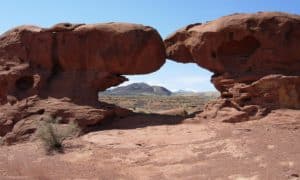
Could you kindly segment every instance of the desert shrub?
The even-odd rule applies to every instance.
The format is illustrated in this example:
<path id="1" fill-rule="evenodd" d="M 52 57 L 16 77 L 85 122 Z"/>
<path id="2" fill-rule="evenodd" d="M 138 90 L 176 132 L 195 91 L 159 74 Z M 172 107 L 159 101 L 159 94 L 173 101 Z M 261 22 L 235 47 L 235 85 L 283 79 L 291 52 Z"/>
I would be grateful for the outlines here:
<path id="1" fill-rule="evenodd" d="M 63 141 L 69 137 L 73 136 L 79 133 L 79 129 L 76 123 L 72 122 L 68 124 L 63 127 L 59 124 L 57 123 L 62 120 L 61 118 L 45 117 L 40 123 L 37 129 L 36 133 L 36 137 L 42 141 L 47 152 L 55 151 L 59 152 L 63 150 Z"/>

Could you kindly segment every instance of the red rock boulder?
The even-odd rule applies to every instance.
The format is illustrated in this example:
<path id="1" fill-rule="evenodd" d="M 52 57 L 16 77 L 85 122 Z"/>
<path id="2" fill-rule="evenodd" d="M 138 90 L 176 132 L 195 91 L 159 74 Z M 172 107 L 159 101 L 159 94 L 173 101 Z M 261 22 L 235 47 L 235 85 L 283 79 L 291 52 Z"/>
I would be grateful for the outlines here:
<path id="1" fill-rule="evenodd" d="M 161 38 L 157 31 L 151 27 L 135 24 L 117 23 L 95 24 L 88 25 L 80 24 L 77 25 L 65 23 L 56 25 L 51 28 L 43 28 L 32 26 L 21 26 L 4 33 L 0 38 L 0 82 L 1 86 L 0 97 L 2 102 L 6 102 L 6 94 L 12 95 L 19 99 L 32 95 L 37 94 L 42 97 L 46 97 L 50 96 L 59 98 L 68 97 L 74 101 L 87 103 L 97 99 L 97 92 L 119 84 L 128 79 L 121 75 L 138 74 L 144 74 L 156 71 L 165 63 L 165 55 L 164 46 Z"/>
<path id="2" fill-rule="evenodd" d="M 221 99 L 217 102 L 209 104 L 206 109 L 206 113 L 201 113 L 205 117 L 211 116 L 218 117 L 222 117 L 223 121 L 231 122 L 235 122 L 259 118 L 266 114 L 273 109 L 286 108 L 300 109 L 300 85 L 299 81 L 300 77 L 300 16 L 285 13 L 273 12 L 261 12 L 253 14 L 235 14 L 223 17 L 216 20 L 202 24 L 192 24 L 179 30 L 165 39 L 165 44 L 167 57 L 176 61 L 185 63 L 190 62 L 196 63 L 200 66 L 213 72 L 212 82 L 221 93 Z"/>
<path id="3" fill-rule="evenodd" d="M 179 30 L 165 39 L 167 57 L 178 62 L 194 62 L 203 67 L 211 71 L 217 75 L 225 73 L 235 77 L 247 77 L 252 79 L 245 79 L 244 82 L 257 80 L 263 76 L 270 74 L 300 75 L 300 53 L 299 48 L 300 30 L 300 16 L 283 13 L 262 12 L 254 14 L 235 14 L 223 17 L 213 21 L 203 24 L 193 24 Z"/>
<path id="4" fill-rule="evenodd" d="M 76 121 L 82 129 L 98 124 L 105 120 L 127 116 L 131 111 L 114 106 L 98 102 L 98 92 L 119 84 L 127 80 L 123 75 L 144 74 L 158 70 L 165 63 L 165 51 L 163 42 L 158 32 L 150 27 L 136 24 L 120 23 L 92 24 L 88 25 L 63 23 L 50 28 L 42 28 L 34 26 L 21 26 L 8 31 L 0 36 L 0 135 L 10 142 L 24 139 L 35 131 L 36 127 L 42 116 L 62 117 L 64 122 Z"/>

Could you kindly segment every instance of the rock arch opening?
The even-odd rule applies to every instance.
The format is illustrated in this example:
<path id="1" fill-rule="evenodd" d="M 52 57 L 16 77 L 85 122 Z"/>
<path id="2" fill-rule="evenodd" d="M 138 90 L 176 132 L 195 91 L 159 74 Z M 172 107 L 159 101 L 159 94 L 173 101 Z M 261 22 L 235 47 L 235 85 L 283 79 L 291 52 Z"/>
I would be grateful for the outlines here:
<path id="1" fill-rule="evenodd" d="M 216 98 L 220 95 L 210 81 L 212 73 L 192 63 L 185 64 L 177 63 L 176 62 L 167 60 L 166 64 L 162 66 L 159 70 L 151 74 L 128 76 L 127 75 L 128 81 L 118 86 L 99 93 L 99 100 L 110 103 L 132 110 L 136 112 L 153 113 L 186 116 L 202 110 L 204 105 L 209 101 Z"/>

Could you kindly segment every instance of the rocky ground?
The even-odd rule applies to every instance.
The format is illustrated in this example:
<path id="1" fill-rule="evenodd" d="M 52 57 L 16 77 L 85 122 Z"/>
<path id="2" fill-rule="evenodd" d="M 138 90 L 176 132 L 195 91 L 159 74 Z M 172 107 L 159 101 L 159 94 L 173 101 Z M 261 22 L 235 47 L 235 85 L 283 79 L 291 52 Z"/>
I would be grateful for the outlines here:
<path id="1" fill-rule="evenodd" d="M 194 118 L 187 119 L 171 116 L 139 114 L 116 121 L 77 139 L 69 140 L 65 143 L 65 152 L 53 155 L 47 155 L 39 142 L 32 142 L 0 147 L 0 179 L 241 179 L 299 179 L 300 171 L 300 146 L 299 142 L 300 134 L 300 112 L 295 110 L 276 110 L 261 120 L 238 123 L 234 124 L 215 121 L 205 121 Z"/>

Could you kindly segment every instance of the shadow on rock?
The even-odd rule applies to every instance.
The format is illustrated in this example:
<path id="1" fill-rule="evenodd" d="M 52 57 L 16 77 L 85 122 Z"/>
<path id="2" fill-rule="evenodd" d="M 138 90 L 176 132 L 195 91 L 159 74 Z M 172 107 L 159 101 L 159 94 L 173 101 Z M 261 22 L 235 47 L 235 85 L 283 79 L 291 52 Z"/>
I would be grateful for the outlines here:
<path id="1" fill-rule="evenodd" d="M 135 113 L 125 118 L 120 118 L 107 121 L 104 121 L 102 124 L 88 128 L 87 132 L 103 130 L 116 129 L 131 129 L 142 128 L 150 126 L 170 125 L 174 125 L 182 123 L 185 119 L 194 117 L 196 115 L 194 114 L 187 116 L 170 115 L 160 114 L 153 114 L 139 113 Z"/>

